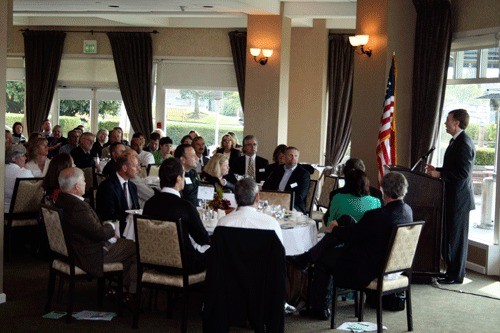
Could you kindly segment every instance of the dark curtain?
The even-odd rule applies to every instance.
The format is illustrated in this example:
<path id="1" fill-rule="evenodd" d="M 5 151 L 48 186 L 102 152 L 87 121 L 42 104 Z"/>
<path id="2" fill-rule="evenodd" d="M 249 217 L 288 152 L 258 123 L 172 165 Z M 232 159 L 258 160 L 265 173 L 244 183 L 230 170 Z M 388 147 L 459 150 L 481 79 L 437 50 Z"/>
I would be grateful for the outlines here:
<path id="1" fill-rule="evenodd" d="M 354 55 L 353 49 L 348 40 L 348 35 L 330 34 L 329 41 L 328 78 L 327 77 L 328 95 L 328 113 L 326 155 L 326 165 L 336 165 L 341 161 L 347 150 L 351 135 L 351 123 L 352 119 L 351 115 L 352 101 Z"/>
<path id="2" fill-rule="evenodd" d="M 436 143 L 444 100 L 452 34 L 451 23 L 451 6 L 449 0 L 413 0 L 417 15 L 415 42 L 413 77 L 412 112 L 411 153 L 411 166 L 415 163 Z"/>
<path id="3" fill-rule="evenodd" d="M 152 40 L 150 33 L 134 32 L 108 32 L 107 34 L 110 41 L 119 85 L 124 104 L 134 132 L 141 132 L 147 136 L 153 131 L 152 120 L 152 67 L 153 63 Z"/>
<path id="4" fill-rule="evenodd" d="M 25 90 L 26 110 L 25 114 L 28 133 L 40 131 L 42 121 L 48 117 L 58 77 L 66 33 L 58 31 L 35 31 L 27 30 L 23 32 L 25 52 L 25 65 L 26 85 Z"/>
<path id="5" fill-rule="evenodd" d="M 229 34 L 230 43 L 232 52 L 233 60 L 236 76 L 239 95 L 240 100 L 243 111 L 244 109 L 245 80 L 246 53 L 247 39 L 247 33 L 238 31 L 230 31 Z"/>

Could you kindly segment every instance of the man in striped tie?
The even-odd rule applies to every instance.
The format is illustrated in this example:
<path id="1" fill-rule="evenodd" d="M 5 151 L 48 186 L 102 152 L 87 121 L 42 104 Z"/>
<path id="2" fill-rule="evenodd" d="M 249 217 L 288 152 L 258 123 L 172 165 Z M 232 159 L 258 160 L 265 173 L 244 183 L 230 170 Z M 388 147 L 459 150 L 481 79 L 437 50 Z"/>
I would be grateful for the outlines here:
<path id="1" fill-rule="evenodd" d="M 236 174 L 252 178 L 258 183 L 265 180 L 267 178 L 266 169 L 269 163 L 267 159 L 257 156 L 258 145 L 257 138 L 253 135 L 247 135 L 243 140 L 243 151 L 244 155 L 240 157 L 236 160 L 235 165 L 233 172 Z"/>

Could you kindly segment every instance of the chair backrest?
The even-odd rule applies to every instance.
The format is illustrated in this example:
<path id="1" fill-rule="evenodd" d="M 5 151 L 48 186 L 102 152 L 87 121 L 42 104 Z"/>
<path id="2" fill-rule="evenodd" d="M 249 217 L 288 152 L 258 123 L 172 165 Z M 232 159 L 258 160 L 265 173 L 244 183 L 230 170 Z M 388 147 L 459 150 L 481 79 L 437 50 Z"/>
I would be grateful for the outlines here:
<path id="1" fill-rule="evenodd" d="M 141 166 L 140 169 L 139 175 L 137 175 L 141 178 L 146 178 L 147 176 L 147 167 L 145 166 Z"/>
<path id="2" fill-rule="evenodd" d="M 93 178 L 94 172 L 92 167 L 87 167 L 89 168 L 84 168 L 80 169 L 84 172 L 84 176 L 86 184 L 86 192 L 87 192 L 92 188 L 94 187 L 94 176 Z"/>
<path id="3" fill-rule="evenodd" d="M 95 173 L 96 178 L 97 188 L 106 178 L 106 176 L 104 174 L 100 173 Z"/>
<path id="4" fill-rule="evenodd" d="M 288 209 L 291 210 L 293 209 L 294 196 L 294 194 L 295 193 L 291 192 L 271 191 L 267 190 L 264 190 L 259 192 L 260 200 L 267 200 L 270 206 L 271 205 L 282 205 L 280 206 Z"/>
<path id="5" fill-rule="evenodd" d="M 139 260 L 141 264 L 174 267 L 172 268 L 183 269 L 183 264 L 182 256 L 183 250 L 183 242 L 181 234 L 181 226 L 180 221 L 175 222 L 155 219 L 141 215 L 134 215 L 134 224 L 136 239 L 137 252 Z"/>
<path id="6" fill-rule="evenodd" d="M 15 184 L 9 213 L 14 214 L 28 214 L 33 213 L 37 214 L 39 212 L 44 193 L 43 186 L 43 178 L 40 177 L 36 178 L 17 178 Z"/>
<path id="7" fill-rule="evenodd" d="M 61 213 L 59 209 L 46 205 L 42 205 L 41 209 L 48 240 L 50 249 L 51 251 L 63 256 L 68 256 L 68 250 L 66 245 L 65 238 L 62 226 L 61 219 Z"/>
<path id="8" fill-rule="evenodd" d="M 323 182 L 318 202 L 318 207 L 328 208 L 330 204 L 330 200 L 329 198 L 330 192 L 334 190 L 338 184 L 338 180 L 336 178 L 328 176 L 324 176 L 323 178 Z"/>
<path id="9" fill-rule="evenodd" d="M 306 198 L 306 213 L 310 215 L 315 201 L 317 185 L 318 181 L 316 180 L 310 180 L 310 184 L 308 194 Z"/>
<path id="10" fill-rule="evenodd" d="M 161 165 L 162 164 L 149 164 L 147 168 L 147 175 L 151 177 L 158 177 L 159 175 L 159 169 Z"/>
<path id="11" fill-rule="evenodd" d="M 390 250 L 389 249 L 387 260 L 385 265 L 384 274 L 406 270 L 412 267 L 420 235 L 425 221 L 418 221 L 410 223 L 397 225 L 394 229 L 389 246 Z"/>

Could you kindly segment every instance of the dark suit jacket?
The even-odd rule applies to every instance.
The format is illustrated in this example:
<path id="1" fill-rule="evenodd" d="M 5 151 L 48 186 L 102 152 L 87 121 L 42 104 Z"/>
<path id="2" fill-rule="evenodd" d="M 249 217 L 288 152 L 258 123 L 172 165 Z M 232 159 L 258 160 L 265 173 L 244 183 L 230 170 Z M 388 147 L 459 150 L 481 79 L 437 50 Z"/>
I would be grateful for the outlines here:
<path id="1" fill-rule="evenodd" d="M 145 203 L 143 213 L 145 216 L 172 221 L 182 220 L 185 242 L 187 250 L 187 256 L 189 263 L 188 270 L 192 273 L 196 273 L 205 269 L 206 265 L 205 255 L 195 250 L 188 236 L 191 236 L 197 244 L 204 245 L 209 243 L 209 236 L 201 221 L 199 213 L 191 203 L 173 194 L 172 193 L 157 193 Z"/>
<path id="2" fill-rule="evenodd" d="M 195 207 L 198 206 L 198 189 L 200 182 L 200 180 L 196 170 L 193 169 L 185 173 L 185 179 L 190 178 L 190 184 L 185 180 L 185 184 L 184 188 L 181 192 L 181 194 L 182 198 L 192 203 Z"/>
<path id="3" fill-rule="evenodd" d="M 285 191 L 293 192 L 295 193 L 294 206 L 295 209 L 303 213 L 306 213 L 306 199 L 308 194 L 310 183 L 310 173 L 303 168 L 299 163 L 292 173 L 285 187 Z M 278 190 L 280 182 L 283 177 L 285 170 L 284 166 L 276 168 L 274 172 L 269 177 L 265 182 L 262 188 L 265 190 Z"/>
<path id="4" fill-rule="evenodd" d="M 368 285 L 377 275 L 387 250 L 388 243 L 394 226 L 399 224 L 413 222 L 412 209 L 401 200 L 397 200 L 389 203 L 383 207 L 366 212 L 362 218 L 356 223 L 341 227 L 335 227 L 327 237 L 331 240 L 335 239 L 345 243 L 345 249 L 340 256 L 334 265 L 332 271 L 334 279 L 338 284 L 344 287 L 362 288 Z M 328 262 L 328 256 L 333 254 L 334 251 L 325 251 L 322 261 Z"/>
<path id="5" fill-rule="evenodd" d="M 232 170 L 236 167 L 236 163 L 238 159 L 241 155 L 241 151 L 237 149 L 233 148 L 231 148 L 230 156 L 229 159 L 229 163 L 230 171 L 233 172 L 235 172 Z M 224 154 L 224 149 L 222 148 L 220 148 L 216 150 L 216 153 Z"/>
<path id="6" fill-rule="evenodd" d="M 217 187 L 221 187 L 225 192 L 233 192 L 235 188 L 235 185 L 237 181 L 234 175 L 235 174 L 230 173 L 222 178 L 226 179 L 226 184 L 227 185 L 223 186 L 222 185 L 218 178 L 212 176 L 206 173 L 203 173 L 202 176 L 204 182 L 214 185 L 215 189 L 217 189 Z"/>
<path id="7" fill-rule="evenodd" d="M 96 198 L 96 211 L 102 221 L 111 220 L 116 220 L 120 221 L 120 228 L 123 233 L 125 226 L 126 218 L 128 214 L 124 211 L 128 210 L 128 209 L 124 191 L 115 172 L 110 174 L 108 178 L 101 183 L 98 188 Z M 139 209 L 139 203 L 136 184 L 128 180 L 128 185 L 132 206 L 130 209 Z"/>
<path id="8" fill-rule="evenodd" d="M 268 160 L 259 156 L 255 156 L 255 164 L 256 182 L 265 181 L 267 177 L 266 168 L 269 165 Z M 240 175 L 245 175 L 246 165 L 246 159 L 245 155 L 241 155 L 236 161 L 234 167 L 233 173 Z"/>
<path id="9" fill-rule="evenodd" d="M 442 167 L 436 169 L 441 172 L 441 177 L 445 183 L 445 202 L 447 211 L 453 211 L 462 208 L 469 211 L 475 208 L 472 181 L 472 171 L 475 155 L 475 151 L 473 143 L 469 136 L 464 131 L 457 136 L 453 143 L 446 150 Z"/>
<path id="10" fill-rule="evenodd" d="M 71 150 L 71 155 L 73 159 L 76 166 L 77 167 L 81 169 L 85 168 L 94 167 L 95 167 L 95 164 L 94 157 L 98 156 L 94 154 L 92 151 L 87 154 L 84 152 L 82 148 L 78 146 L 78 147 L 75 148 Z"/>
<path id="11" fill-rule="evenodd" d="M 114 159 L 110 159 L 106 164 L 102 171 L 102 174 L 107 177 L 111 174 L 116 172 L 116 163 Z"/>
<path id="12" fill-rule="evenodd" d="M 91 207 L 85 202 L 70 194 L 60 193 L 55 205 L 63 210 L 63 221 L 69 225 L 69 242 L 75 256 L 75 264 L 90 274 L 98 277 L 103 275 L 103 247 L 106 240 L 114 236 L 115 232 L 110 224 L 102 225 L 98 217 Z"/>

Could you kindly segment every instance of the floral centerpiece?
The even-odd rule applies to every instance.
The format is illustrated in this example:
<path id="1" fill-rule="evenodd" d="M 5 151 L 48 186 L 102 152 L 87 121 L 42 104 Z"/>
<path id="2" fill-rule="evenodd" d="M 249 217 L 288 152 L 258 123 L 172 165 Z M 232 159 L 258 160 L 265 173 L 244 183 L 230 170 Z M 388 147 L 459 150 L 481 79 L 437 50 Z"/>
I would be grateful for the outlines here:
<path id="1" fill-rule="evenodd" d="M 223 192 L 222 188 L 217 186 L 216 191 L 214 195 L 214 199 L 208 202 L 208 207 L 212 209 L 217 211 L 219 209 L 225 210 L 225 211 L 233 209 L 231 209 L 229 200 L 223 198 Z"/>

